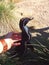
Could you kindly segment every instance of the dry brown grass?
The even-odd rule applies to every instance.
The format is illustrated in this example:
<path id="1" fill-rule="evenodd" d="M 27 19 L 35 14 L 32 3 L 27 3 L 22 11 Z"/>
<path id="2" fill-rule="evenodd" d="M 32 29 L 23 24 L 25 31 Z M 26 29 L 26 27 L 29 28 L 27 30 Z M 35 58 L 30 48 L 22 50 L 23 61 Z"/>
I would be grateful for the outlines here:
<path id="1" fill-rule="evenodd" d="M 21 30 L 19 29 L 19 21 L 22 17 L 34 17 L 33 21 L 28 23 L 28 26 L 34 26 L 35 27 L 35 29 L 47 28 L 46 27 L 49 27 L 49 4 L 48 3 L 49 3 L 49 0 L 40 0 L 40 1 L 39 0 L 24 0 L 22 1 L 22 0 L 15 0 L 16 2 L 19 2 L 15 4 L 15 7 L 13 11 L 13 13 L 15 17 L 15 20 L 11 22 L 11 21 L 9 22 L 10 23 L 10 25 L 13 25 L 11 26 L 12 30 L 9 27 L 6 29 L 6 25 L 5 25 L 5 30 L 4 30 L 4 27 L 2 27 L 4 31 L 2 34 L 5 34 L 7 32 L 8 34 L 9 30 L 11 31 L 15 31 L 16 32 L 18 31 L 19 32 Z M 24 15 L 21 15 L 21 13 Z M 0 24 L 1 26 L 4 26 Z M 10 29 L 8 30 L 8 28 Z M 0 28 L 1 28 L 1 27 Z M 1 35 L 1 34 L 0 35 Z"/>

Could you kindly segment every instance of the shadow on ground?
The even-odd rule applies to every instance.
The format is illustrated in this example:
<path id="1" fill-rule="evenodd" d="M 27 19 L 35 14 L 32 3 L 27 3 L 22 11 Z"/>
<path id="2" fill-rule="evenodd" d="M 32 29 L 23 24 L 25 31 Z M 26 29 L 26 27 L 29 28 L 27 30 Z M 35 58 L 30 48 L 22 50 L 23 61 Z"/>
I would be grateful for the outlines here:
<path id="1" fill-rule="evenodd" d="M 16 56 L 14 57 L 16 58 L 12 58 L 12 59 L 8 57 L 7 59 L 6 57 L 6 61 L 2 63 L 0 62 L 1 65 L 49 65 L 49 42 L 48 37 L 49 39 L 49 33 L 48 32 L 44 32 L 48 30 L 49 30 L 49 27 L 44 28 L 40 29 L 34 29 L 34 27 L 29 27 L 31 33 L 36 33 L 34 32 L 40 33 L 40 35 L 38 34 L 37 33 L 36 37 L 31 36 L 33 37 L 32 38 L 30 42 L 33 47 L 34 47 L 34 51 L 28 48 L 26 48 L 25 53 L 20 57 L 22 58 L 20 58 Z M 28 43 L 28 45 L 29 45 L 29 44 Z M 27 45 L 26 44 L 26 46 L 27 46 Z"/>
<path id="2" fill-rule="evenodd" d="M 34 27 L 29 27 L 31 33 L 35 33 L 36 32 L 37 33 L 35 37 L 32 36 L 32 43 L 34 39 L 34 43 L 36 41 L 40 44 L 41 44 L 49 49 L 49 39 L 48 41 L 49 37 L 49 32 L 46 32 L 48 29 L 49 31 L 49 27 L 44 28 L 40 29 L 34 29 Z"/>
<path id="3" fill-rule="evenodd" d="M 40 29 L 34 29 L 33 25 L 32 27 L 29 27 L 31 33 L 36 33 L 34 32 L 42 34 L 41 35 L 41 37 L 45 37 L 43 38 L 48 39 L 49 37 L 49 32 L 45 32 L 48 30 L 49 30 L 49 27 L 44 28 Z M 37 37 L 40 36 L 40 35 L 37 35 Z"/>

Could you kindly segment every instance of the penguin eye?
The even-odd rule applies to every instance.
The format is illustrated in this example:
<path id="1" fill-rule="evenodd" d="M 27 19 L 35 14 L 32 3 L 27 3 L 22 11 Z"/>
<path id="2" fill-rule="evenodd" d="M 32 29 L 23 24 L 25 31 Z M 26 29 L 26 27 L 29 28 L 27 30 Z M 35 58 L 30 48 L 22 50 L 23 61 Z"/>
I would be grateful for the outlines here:
<path id="1" fill-rule="evenodd" d="M 24 18 L 21 18 L 23 19 L 19 20 L 23 22 L 24 20 Z"/>

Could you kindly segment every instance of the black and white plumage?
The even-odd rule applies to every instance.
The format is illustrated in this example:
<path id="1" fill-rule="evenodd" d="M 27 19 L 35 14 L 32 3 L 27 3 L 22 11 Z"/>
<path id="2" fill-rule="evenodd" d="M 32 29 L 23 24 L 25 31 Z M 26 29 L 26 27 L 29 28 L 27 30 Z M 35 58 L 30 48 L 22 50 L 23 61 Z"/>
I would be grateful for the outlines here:
<path id="1" fill-rule="evenodd" d="M 26 42 L 30 40 L 31 36 L 30 38 L 30 33 L 28 27 L 26 25 L 29 21 L 33 19 L 34 18 L 26 18 L 28 17 L 20 19 L 20 21 L 19 26 L 22 32 L 22 40 L 24 37 L 24 41 L 26 41 Z"/>
<path id="2" fill-rule="evenodd" d="M 30 44 L 30 42 L 29 42 L 31 38 L 31 35 L 29 30 L 27 26 L 26 25 L 29 21 L 33 19 L 34 18 L 28 18 L 28 17 L 20 19 L 20 21 L 19 26 L 22 32 L 21 31 L 21 36 L 22 40 L 20 41 L 21 45 L 13 48 L 14 51 L 17 51 L 10 54 L 13 56 L 13 54 L 15 58 L 16 54 L 17 52 L 19 57 L 20 55 L 20 57 L 24 54 L 25 50 L 25 44 Z M 29 45 L 30 46 L 26 46 L 32 49 L 33 51 L 33 47 Z"/>
<path id="3" fill-rule="evenodd" d="M 26 25 L 29 21 L 33 19 L 34 18 L 29 18 L 25 17 L 27 18 L 22 18 L 20 21 L 19 26 L 22 32 L 21 34 L 22 38 L 21 43 L 21 48 L 20 49 L 23 54 L 25 50 L 25 44 L 30 44 L 30 42 L 29 42 L 31 38 L 31 35 L 29 30 L 27 26 Z M 27 46 L 31 48 L 33 47 L 29 46 Z"/>

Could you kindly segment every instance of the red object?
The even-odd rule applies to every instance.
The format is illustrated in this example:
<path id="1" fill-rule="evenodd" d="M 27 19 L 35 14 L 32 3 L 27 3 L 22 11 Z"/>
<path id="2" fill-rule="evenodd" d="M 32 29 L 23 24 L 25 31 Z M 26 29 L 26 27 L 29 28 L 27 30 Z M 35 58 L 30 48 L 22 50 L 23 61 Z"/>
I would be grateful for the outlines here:
<path id="1" fill-rule="evenodd" d="M 18 40 L 21 40 L 21 34 L 19 33 L 13 33 L 11 37 L 12 39 L 20 41 Z"/>
<path id="2" fill-rule="evenodd" d="M 12 39 L 17 40 L 13 45 L 13 46 L 17 46 L 21 45 L 21 43 L 17 41 L 21 41 L 21 34 L 19 33 L 14 33 L 13 32 Z"/>
<path id="3" fill-rule="evenodd" d="M 15 33 L 11 32 L 9 33 L 7 35 L 6 34 L 4 39 L 0 39 L 0 53 L 5 52 L 11 48 L 13 46 L 18 46 L 22 44 L 18 41 L 21 41 L 21 34 L 19 33 Z"/>

